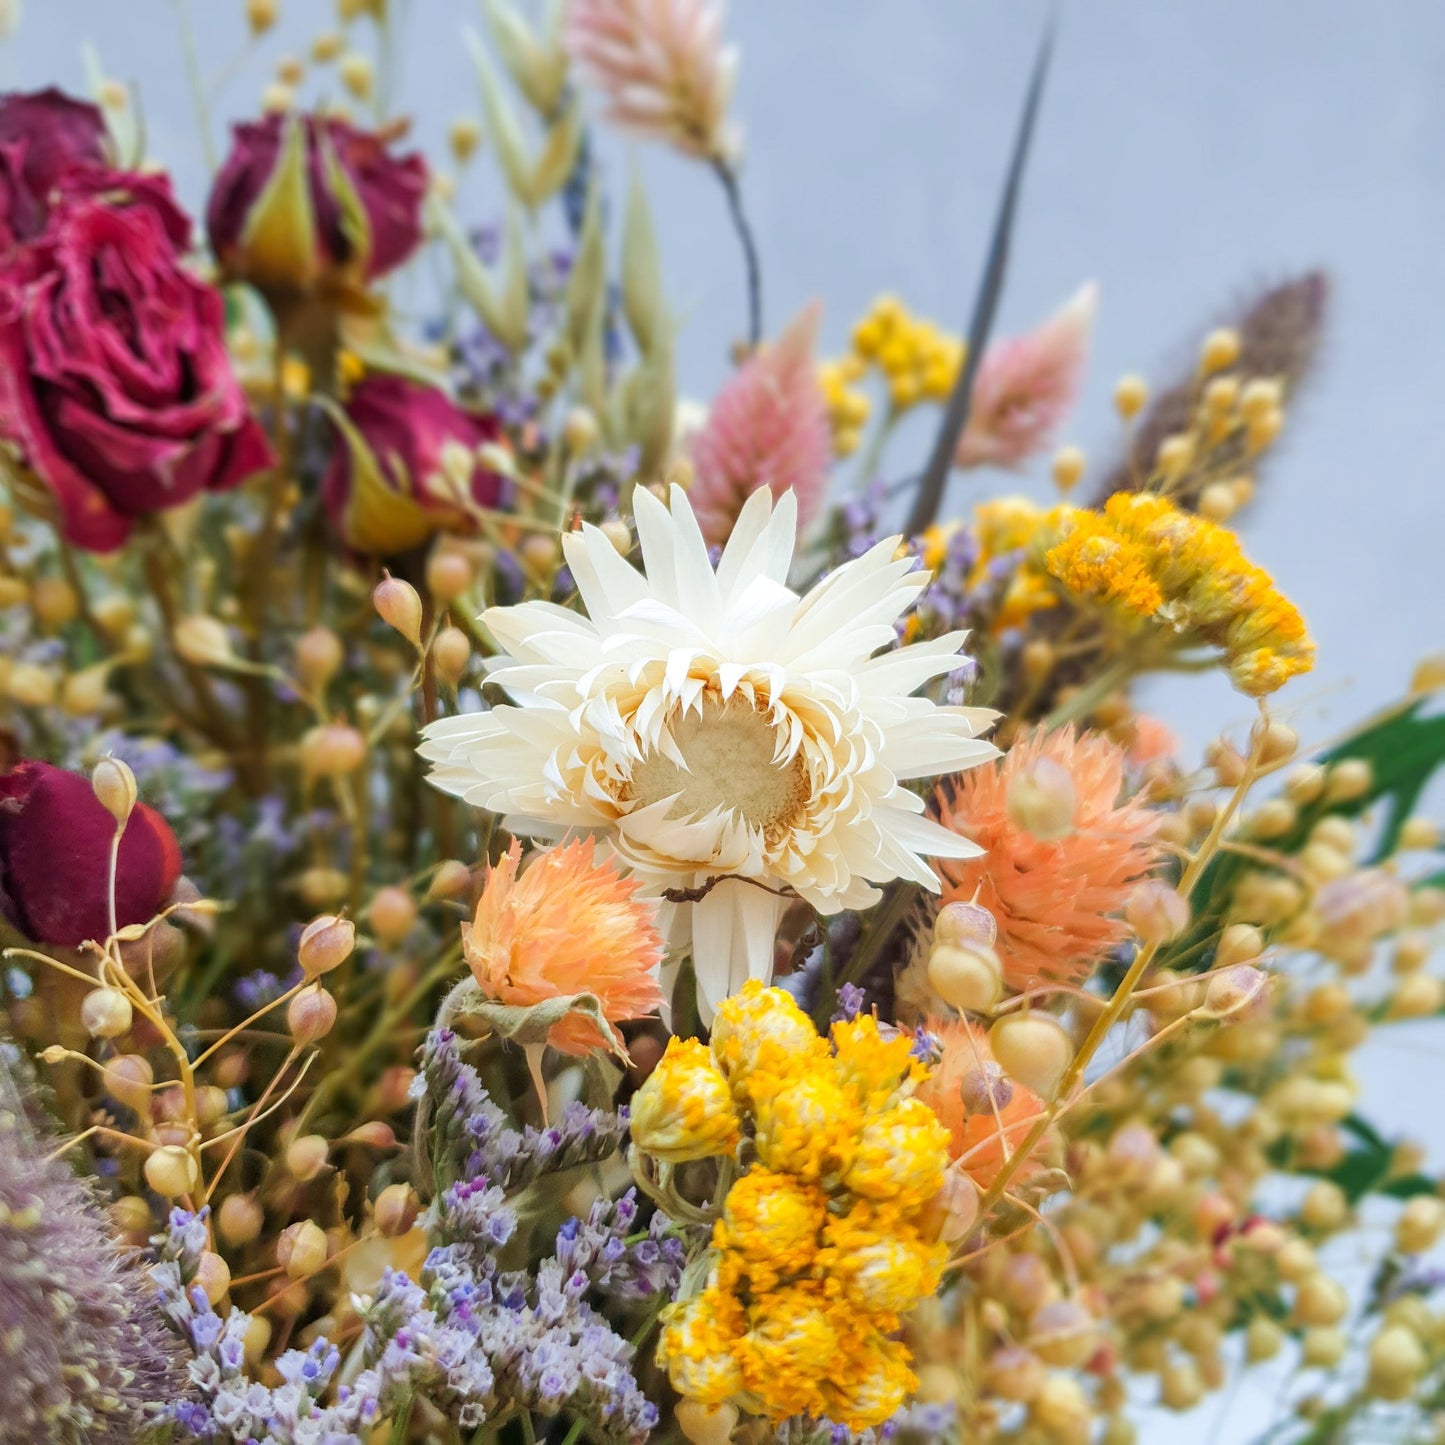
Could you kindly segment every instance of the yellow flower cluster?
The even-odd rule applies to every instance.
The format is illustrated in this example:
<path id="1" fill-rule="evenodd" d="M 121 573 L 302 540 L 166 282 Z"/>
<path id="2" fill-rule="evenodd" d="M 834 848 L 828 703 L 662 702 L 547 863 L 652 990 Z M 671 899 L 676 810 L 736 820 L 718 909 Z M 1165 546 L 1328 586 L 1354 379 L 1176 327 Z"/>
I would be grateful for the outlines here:
<path id="1" fill-rule="evenodd" d="M 821 1039 L 788 994 L 753 981 L 720 1008 L 709 1049 L 676 1040 L 633 1104 L 633 1139 L 642 1150 L 673 1160 L 702 1157 L 750 1126 L 753 1160 L 731 1187 L 714 1230 L 708 1282 L 698 1295 L 669 1308 L 658 1354 L 680 1394 L 712 1406 L 729 1401 L 774 1421 L 803 1413 L 862 1431 L 889 1418 L 916 1385 L 907 1348 L 897 1338 L 902 1316 L 936 1289 L 946 1252 L 929 1231 L 926 1210 L 943 1183 L 949 1137 L 934 1113 L 911 1093 L 926 1075 L 906 1036 L 884 1037 L 871 1016 L 833 1025 L 830 1040 Z"/>
<path id="2" fill-rule="evenodd" d="M 913 316 L 895 296 L 887 295 L 878 297 L 866 315 L 855 326 L 852 338 L 855 356 L 879 368 L 888 386 L 891 404 L 895 411 L 905 410 L 924 400 L 943 401 L 949 396 L 964 360 L 965 344 L 960 338 L 946 334 L 932 322 Z"/>
<path id="3" fill-rule="evenodd" d="M 1073 593 L 1098 600 L 1125 614 L 1162 621 L 1187 641 L 1204 642 L 1221 648 L 1234 685 L 1250 696 L 1264 696 L 1312 666 L 1314 648 L 1300 612 L 1278 591 L 1268 573 L 1248 561 L 1232 532 L 1199 516 L 1184 512 L 1162 497 L 1147 493 L 1123 493 L 1111 497 L 1102 512 L 1062 508 L 1057 515 L 1063 536 L 1055 532 L 1043 558 L 1047 572 Z"/>
<path id="4" fill-rule="evenodd" d="M 870 396 L 856 385 L 866 374 L 866 363 L 855 354 L 850 353 L 835 360 L 822 362 L 818 368 L 818 381 L 823 394 L 832 431 L 834 452 L 839 457 L 848 456 L 856 450 L 871 412 Z"/>

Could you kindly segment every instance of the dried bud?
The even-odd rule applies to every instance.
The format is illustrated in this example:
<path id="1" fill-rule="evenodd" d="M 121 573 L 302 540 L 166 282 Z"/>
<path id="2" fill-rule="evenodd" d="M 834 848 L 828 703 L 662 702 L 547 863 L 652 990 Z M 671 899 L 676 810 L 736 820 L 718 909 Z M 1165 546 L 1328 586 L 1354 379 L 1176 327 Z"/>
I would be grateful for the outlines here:
<path id="1" fill-rule="evenodd" d="M 378 1150 L 388 1150 L 398 1147 L 395 1131 L 389 1124 L 380 1120 L 371 1120 L 361 1124 L 344 1136 L 342 1142 Z"/>
<path id="2" fill-rule="evenodd" d="M 440 631 L 435 640 L 432 651 L 438 675 L 446 683 L 455 686 L 465 674 L 471 661 L 471 643 L 465 632 L 453 626 L 448 626 Z"/>
<path id="3" fill-rule="evenodd" d="M 996 1349 L 987 1361 L 985 1378 L 990 1392 L 1005 1400 L 1027 1403 L 1038 1395 L 1048 1375 L 1042 1362 L 1028 1350 L 1019 1346 L 1007 1345 Z"/>
<path id="4" fill-rule="evenodd" d="M 1373 784 L 1373 773 L 1370 765 L 1365 759 L 1347 758 L 1333 765 L 1328 771 L 1325 797 L 1332 802 L 1354 801 L 1365 796 Z"/>
<path id="5" fill-rule="evenodd" d="M 1235 964 L 1210 974 L 1204 1005 L 1206 1012 L 1214 1017 L 1239 1020 L 1264 1011 L 1268 998 L 1268 977 L 1263 971 L 1246 964 Z"/>
<path id="6" fill-rule="evenodd" d="M 1061 492 L 1067 493 L 1073 490 L 1085 473 L 1086 465 L 1086 454 L 1076 445 L 1066 445 L 1058 449 L 1053 457 L 1052 474 L 1055 484 Z"/>
<path id="7" fill-rule="evenodd" d="M 1007 792 L 1007 812 L 1014 825 L 1041 841 L 1053 841 L 1070 835 L 1074 830 L 1077 796 L 1073 780 L 1066 768 L 1049 758 L 1038 755 L 1013 774 L 1009 782 Z"/>
<path id="8" fill-rule="evenodd" d="M 290 1225 L 281 1233 L 276 1246 L 277 1262 L 292 1281 L 308 1277 L 324 1267 L 328 1253 L 328 1242 L 324 1231 L 313 1221 L 307 1220 Z"/>
<path id="9" fill-rule="evenodd" d="M 964 948 L 943 944 L 933 947 L 927 963 L 927 976 L 930 987 L 949 1006 L 962 1012 L 987 1012 L 995 1005 L 1002 990 L 1002 968 L 995 950 L 986 947 Z"/>
<path id="10" fill-rule="evenodd" d="M 1257 722 L 1252 731 L 1251 740 L 1261 763 L 1271 765 L 1283 762 L 1294 756 L 1298 749 L 1299 741 L 1297 733 L 1282 722 L 1272 720 L 1267 723 Z"/>
<path id="11" fill-rule="evenodd" d="M 998 1063 L 988 1060 L 965 1073 L 960 1084 L 960 1097 L 967 1112 L 975 1114 L 987 1114 L 1006 1109 L 1013 1099 L 1014 1087 Z"/>
<path id="12" fill-rule="evenodd" d="M 393 945 L 405 938 L 415 924 L 418 912 L 416 904 L 407 890 L 397 886 L 389 886 L 378 890 L 372 900 L 369 914 L 371 929 L 378 941 L 385 945 Z"/>
<path id="13" fill-rule="evenodd" d="M 105 756 L 95 766 L 91 775 L 91 786 L 96 797 L 116 821 L 119 827 L 124 828 L 138 800 L 138 790 L 134 773 L 126 763 L 114 757 Z"/>
<path id="14" fill-rule="evenodd" d="M 1397 1219 L 1395 1229 L 1397 1247 L 1402 1253 L 1413 1254 L 1423 1253 L 1433 1248 L 1445 1231 L 1445 1201 L 1433 1196 L 1422 1195 L 1408 1200 Z"/>
<path id="15" fill-rule="evenodd" d="M 213 1251 L 207 1250 L 202 1252 L 197 1262 L 195 1274 L 191 1283 L 201 1289 L 212 1306 L 218 1308 L 229 1289 L 231 1278 L 230 1270 L 224 1259 Z"/>
<path id="16" fill-rule="evenodd" d="M 423 611 L 421 600 L 415 589 L 407 581 L 387 575 L 373 590 L 373 604 L 380 618 L 416 647 L 420 648 Z"/>
<path id="17" fill-rule="evenodd" d="M 437 867 L 426 893 L 427 902 L 443 899 L 464 899 L 469 895 L 472 885 L 471 869 L 458 860 L 445 860 Z"/>
<path id="18" fill-rule="evenodd" d="M 1132 892 L 1124 910 L 1126 921 L 1144 943 L 1158 946 L 1169 943 L 1180 936 L 1189 925 L 1191 915 L 1188 903 L 1175 889 L 1160 881 L 1151 879 L 1139 884 Z"/>
<path id="19" fill-rule="evenodd" d="M 318 1177 L 327 1166 L 329 1154 L 329 1143 L 322 1135 L 310 1134 L 295 1138 L 287 1147 L 285 1153 L 285 1162 L 288 1172 L 298 1181 L 309 1182 Z"/>
<path id="20" fill-rule="evenodd" d="M 218 1234 L 223 1242 L 234 1248 L 242 1247 L 258 1238 L 264 1225 L 264 1211 L 255 1194 L 239 1193 L 228 1196 L 221 1204 L 216 1217 Z"/>
<path id="21" fill-rule="evenodd" d="M 356 771 L 365 760 L 367 749 L 365 738 L 358 729 L 344 724 L 323 724 L 309 729 L 303 736 L 300 743 L 300 755 L 303 769 L 310 777 L 341 777 Z"/>
<path id="22" fill-rule="evenodd" d="M 600 529 L 619 555 L 625 557 L 630 554 L 633 544 L 632 532 L 628 524 L 620 519 L 608 519 L 602 523 Z"/>
<path id="23" fill-rule="evenodd" d="M 308 977 L 315 978 L 336 968 L 350 956 L 355 946 L 355 925 L 349 920 L 332 915 L 321 915 L 310 922 L 303 931 L 298 946 L 298 962 Z"/>
<path id="24" fill-rule="evenodd" d="M 455 119 L 449 128 L 448 139 L 453 156 L 459 165 L 463 165 L 473 155 L 481 141 L 482 131 L 478 121 L 472 116 L 464 115 Z"/>
<path id="25" fill-rule="evenodd" d="M 344 649 L 338 637 L 327 627 L 319 625 L 306 630 L 297 640 L 294 649 L 295 667 L 301 681 L 315 693 L 323 690 L 339 670 L 344 659 Z"/>
<path id="26" fill-rule="evenodd" d="M 1302 806 L 1314 802 L 1323 792 L 1326 781 L 1326 771 L 1321 765 L 1314 763 L 1302 763 L 1291 769 L 1285 779 L 1284 789 L 1286 797 L 1292 802 Z"/>
<path id="27" fill-rule="evenodd" d="M 358 100 L 365 101 L 369 99 L 374 89 L 375 77 L 373 65 L 364 52 L 352 51 L 341 57 L 338 66 L 338 73 L 343 84 Z"/>
<path id="28" fill-rule="evenodd" d="M 674 1419 L 680 1432 L 693 1445 L 726 1445 L 731 1440 L 739 1418 L 738 1407 L 730 1402 L 714 1405 L 691 1399 L 681 1399 L 674 1408 Z"/>
<path id="29" fill-rule="evenodd" d="M 1429 1360 L 1418 1336 L 1405 1325 L 1391 1324 L 1382 1329 L 1371 1343 L 1368 1354 L 1369 1365 L 1368 1390 L 1374 1396 L 1389 1400 L 1405 1401 L 1414 1394 L 1419 1380 L 1426 1370 Z"/>
<path id="30" fill-rule="evenodd" d="M 374 1203 L 374 1220 L 378 1232 L 386 1237 L 393 1238 L 405 1234 L 413 1227 L 419 1214 L 420 1202 L 415 1192 L 409 1184 L 397 1183 L 388 1186 L 378 1194 Z"/>
<path id="31" fill-rule="evenodd" d="M 1046 1303 L 1030 1317 L 1028 1343 L 1033 1352 L 1047 1364 L 1062 1368 L 1079 1368 L 1094 1354 L 1099 1342 L 1098 1321 L 1074 1300 L 1062 1299 Z"/>
<path id="32" fill-rule="evenodd" d="M 171 640 L 176 653 L 182 660 L 195 666 L 211 666 L 226 665 L 235 659 L 227 628 L 216 618 L 201 614 L 181 618 L 174 627 Z"/>
<path id="33" fill-rule="evenodd" d="M 1225 370 L 1238 360 L 1241 349 L 1241 339 L 1239 333 L 1232 329 L 1216 329 L 1207 335 L 1201 348 L 1200 369 L 1205 375 Z"/>
<path id="34" fill-rule="evenodd" d="M 993 948 L 997 938 L 997 923 L 992 913 L 981 905 L 971 902 L 953 902 L 940 908 L 934 922 L 934 943 L 962 948 Z"/>
<path id="35" fill-rule="evenodd" d="M 81 1004 L 81 1023 L 92 1038 L 112 1039 L 128 1033 L 132 1024 L 133 1012 L 130 1000 L 123 991 L 110 987 L 100 987 L 87 994 Z"/>
<path id="36" fill-rule="evenodd" d="M 253 36 L 258 36 L 269 30 L 276 24 L 279 13 L 279 0 L 246 0 L 246 18 Z"/>
<path id="37" fill-rule="evenodd" d="M 1130 420 L 1140 412 L 1147 403 L 1149 396 L 1148 384 L 1143 377 L 1136 374 L 1127 374 L 1116 383 L 1113 396 L 1115 408 L 1121 418 L 1126 421 Z"/>
<path id="38" fill-rule="evenodd" d="M 600 429 L 596 416 L 589 408 L 578 406 L 568 411 L 563 426 L 563 440 L 571 456 L 582 456 L 598 444 Z"/>
<path id="39" fill-rule="evenodd" d="M 173 1199 L 192 1193 L 200 1184 L 200 1172 L 194 1156 L 183 1146 L 169 1144 L 151 1151 L 145 1162 L 144 1173 L 147 1182 L 153 1190 L 164 1198 Z"/>
<path id="40" fill-rule="evenodd" d="M 329 1034 L 336 1021 L 337 1005 L 335 998 L 317 983 L 314 987 L 304 990 L 291 1000 L 287 1010 L 287 1024 L 294 1042 L 300 1047 L 310 1046 Z"/>
<path id="41" fill-rule="evenodd" d="M 109 1060 L 104 1066 L 102 1075 L 106 1091 L 120 1103 L 147 1118 L 150 1114 L 151 1088 L 154 1078 L 150 1063 L 140 1054 L 123 1054 Z"/>
<path id="42" fill-rule="evenodd" d="M 988 1037 L 990 1048 L 996 1060 L 1011 1078 L 1045 1097 L 1050 1097 L 1073 1057 L 1073 1043 L 1064 1027 L 1050 1015 L 1029 1012 L 1004 1015 L 991 1026 Z"/>

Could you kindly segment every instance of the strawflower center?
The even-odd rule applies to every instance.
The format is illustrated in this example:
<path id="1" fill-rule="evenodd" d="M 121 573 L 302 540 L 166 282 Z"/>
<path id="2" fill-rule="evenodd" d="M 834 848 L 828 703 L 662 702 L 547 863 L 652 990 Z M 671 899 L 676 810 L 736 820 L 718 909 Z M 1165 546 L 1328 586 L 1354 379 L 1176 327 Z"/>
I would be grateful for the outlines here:
<path id="1" fill-rule="evenodd" d="M 685 768 L 657 749 L 633 768 L 628 791 L 639 809 L 676 795 L 669 818 L 702 817 L 718 809 L 734 812 L 750 826 L 768 834 L 788 824 L 807 800 L 808 776 L 801 752 L 782 762 L 775 757 L 780 741 L 779 730 L 745 698 L 737 694 L 725 701 L 705 694 L 700 709 L 676 716 L 669 729 Z"/>

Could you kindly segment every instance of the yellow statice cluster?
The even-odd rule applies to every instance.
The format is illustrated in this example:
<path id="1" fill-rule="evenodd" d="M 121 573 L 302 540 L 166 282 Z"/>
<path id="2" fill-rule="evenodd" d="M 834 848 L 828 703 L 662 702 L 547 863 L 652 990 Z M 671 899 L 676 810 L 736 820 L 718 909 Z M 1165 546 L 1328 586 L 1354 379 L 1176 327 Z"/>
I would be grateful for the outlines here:
<path id="1" fill-rule="evenodd" d="M 856 384 L 866 375 L 866 362 L 856 354 L 850 353 L 836 359 L 819 363 L 818 380 L 824 399 L 832 435 L 835 455 L 842 457 L 852 454 L 858 448 L 862 431 L 871 413 L 871 401 L 867 393 Z"/>
<path id="2" fill-rule="evenodd" d="M 1203 642 L 1220 648 L 1234 684 L 1249 696 L 1264 696 L 1312 666 L 1314 647 L 1299 611 L 1278 591 L 1268 573 L 1247 560 L 1232 532 L 1199 516 L 1184 512 L 1162 497 L 1146 493 L 1120 493 L 1110 498 L 1102 512 L 1064 508 L 1057 514 L 1060 530 L 1042 558 L 1048 573 L 1073 593 L 1098 600 L 1125 615 L 1162 621 L 1187 642 Z"/>
<path id="3" fill-rule="evenodd" d="M 965 357 L 965 342 L 944 332 L 933 322 L 913 316 L 894 295 L 878 297 L 863 318 L 855 325 L 852 337 L 854 355 L 879 369 L 887 385 L 892 409 L 901 412 L 924 400 L 943 401 L 949 396 Z"/>
<path id="4" fill-rule="evenodd" d="M 708 1406 L 729 1402 L 775 1421 L 802 1414 L 863 1430 L 893 1415 L 916 1385 L 906 1346 L 897 1338 L 903 1315 L 936 1289 L 946 1253 L 927 1212 L 947 1169 L 947 1131 L 913 1092 L 927 1074 L 904 1035 L 885 1037 L 871 1016 L 837 1023 L 825 1041 L 786 992 L 754 981 L 720 1007 L 710 1045 L 673 1040 L 664 1059 L 634 1100 L 631 1132 L 639 1149 L 674 1162 L 731 1152 L 741 1137 L 749 1138 L 738 1157 L 747 1167 L 730 1188 L 714 1230 L 706 1284 L 700 1293 L 669 1308 L 658 1351 L 676 1390 Z"/>

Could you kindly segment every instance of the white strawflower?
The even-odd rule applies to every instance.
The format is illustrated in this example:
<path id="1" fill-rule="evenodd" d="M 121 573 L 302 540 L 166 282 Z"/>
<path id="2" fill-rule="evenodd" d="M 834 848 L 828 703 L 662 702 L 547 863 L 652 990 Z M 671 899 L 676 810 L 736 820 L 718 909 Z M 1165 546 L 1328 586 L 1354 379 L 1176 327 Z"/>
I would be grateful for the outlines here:
<path id="1" fill-rule="evenodd" d="M 798 895 L 822 913 L 867 907 L 880 898 L 878 885 L 899 877 L 936 891 L 937 880 L 925 857 L 971 857 L 978 847 L 924 816 L 924 802 L 902 782 L 968 768 L 997 755 L 978 735 L 996 716 L 988 710 L 938 705 L 913 690 L 958 668 L 963 632 L 874 655 L 895 641 L 894 623 L 929 581 L 889 538 L 838 569 L 802 597 L 785 585 L 796 537 L 796 505 L 790 492 L 777 502 L 761 487 L 743 508 L 715 572 L 684 491 L 673 487 L 670 508 L 639 488 L 634 509 L 647 575 L 631 568 L 601 531 L 588 525 L 562 542 L 587 618 L 544 600 L 491 609 L 480 619 L 504 650 L 491 676 L 515 704 L 432 724 L 420 749 L 439 788 L 506 816 L 511 831 L 550 838 L 574 829 L 602 832 L 651 895 L 673 903 L 671 941 L 690 944 L 704 1017 L 748 978 L 771 976 L 776 928 L 789 896 Z"/>

